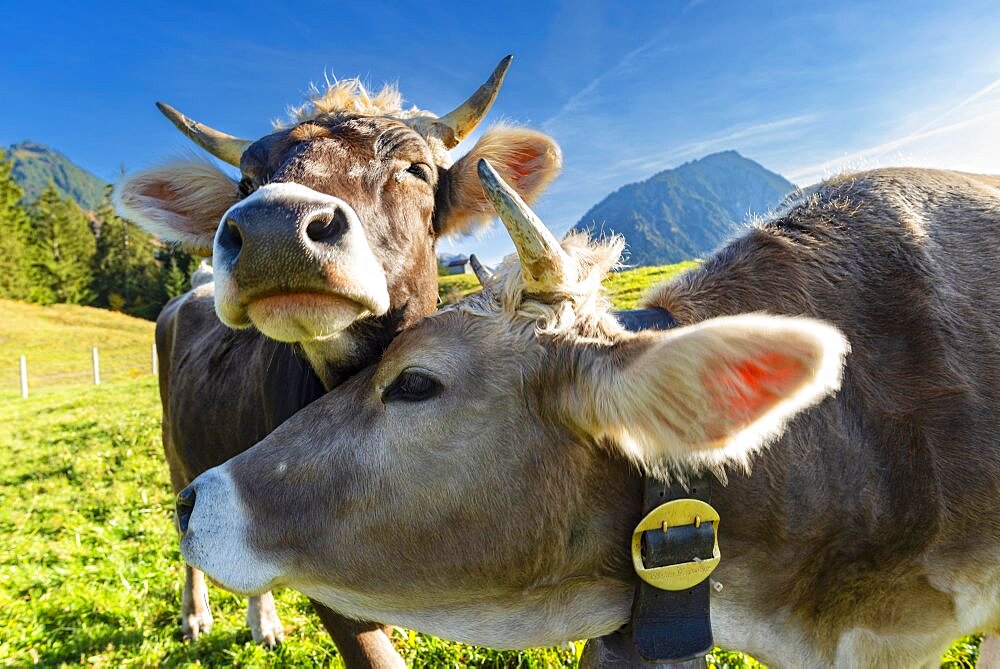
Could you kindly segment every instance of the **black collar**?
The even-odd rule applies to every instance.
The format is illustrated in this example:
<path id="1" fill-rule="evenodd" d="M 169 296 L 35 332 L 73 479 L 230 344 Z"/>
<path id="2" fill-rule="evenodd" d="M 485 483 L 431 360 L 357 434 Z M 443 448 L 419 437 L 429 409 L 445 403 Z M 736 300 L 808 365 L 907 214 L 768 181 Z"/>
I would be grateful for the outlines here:
<path id="1" fill-rule="evenodd" d="M 694 669 L 706 666 L 705 656 L 713 647 L 710 617 L 710 579 L 706 578 L 686 590 L 660 590 L 639 578 L 630 622 L 625 628 L 598 640 L 597 657 L 591 656 L 587 664 L 604 668 L 645 667 Z M 641 560 L 647 569 L 711 559 L 716 547 L 715 528 L 710 522 L 672 527 L 667 532 L 657 529 L 643 532 L 641 538 Z M 704 475 L 688 481 L 686 485 L 665 482 L 648 476 L 643 477 L 643 516 L 667 502 L 682 499 L 693 499 L 709 503 L 711 488 L 709 477 Z M 661 309 L 652 308 L 615 312 L 616 317 L 628 331 L 675 328 L 677 323 L 670 313 Z"/>

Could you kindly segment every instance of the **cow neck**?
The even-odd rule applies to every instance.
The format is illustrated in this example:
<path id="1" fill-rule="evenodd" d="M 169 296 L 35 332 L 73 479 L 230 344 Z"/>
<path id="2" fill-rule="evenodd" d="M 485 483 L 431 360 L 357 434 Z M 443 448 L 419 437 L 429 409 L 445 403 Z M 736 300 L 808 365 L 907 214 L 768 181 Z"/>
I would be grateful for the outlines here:
<path id="1" fill-rule="evenodd" d="M 344 331 L 330 338 L 301 343 L 296 346 L 299 353 L 308 363 L 327 391 L 337 386 L 380 357 L 405 322 L 405 312 L 401 309 L 376 319 L 372 318 L 356 322 Z"/>
<path id="2" fill-rule="evenodd" d="M 339 334 L 332 340 L 326 340 L 297 345 L 299 352 L 319 378 L 325 390 L 329 391 L 341 383 L 364 364 L 357 345 L 347 334 Z"/>

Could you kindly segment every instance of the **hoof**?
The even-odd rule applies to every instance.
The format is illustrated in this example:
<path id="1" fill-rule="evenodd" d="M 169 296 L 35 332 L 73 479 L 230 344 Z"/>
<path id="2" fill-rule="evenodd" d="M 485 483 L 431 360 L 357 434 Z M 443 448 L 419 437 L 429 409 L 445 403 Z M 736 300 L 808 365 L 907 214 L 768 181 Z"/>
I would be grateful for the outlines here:
<path id="1" fill-rule="evenodd" d="M 185 641 L 196 641 L 203 634 L 207 634 L 210 632 L 213 622 L 212 614 L 207 610 L 182 615 L 181 631 L 182 637 Z"/>
<path id="2" fill-rule="evenodd" d="M 272 594 L 267 593 L 251 599 L 248 605 L 246 619 L 254 641 L 268 648 L 273 648 L 284 641 L 285 635 L 283 626 L 277 614 Z"/>

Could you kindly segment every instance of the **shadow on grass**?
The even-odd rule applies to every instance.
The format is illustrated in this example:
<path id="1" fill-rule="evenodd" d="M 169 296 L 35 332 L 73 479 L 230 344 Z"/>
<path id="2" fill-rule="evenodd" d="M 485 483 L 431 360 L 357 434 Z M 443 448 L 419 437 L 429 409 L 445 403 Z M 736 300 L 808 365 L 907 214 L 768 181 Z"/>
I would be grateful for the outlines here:
<path id="1" fill-rule="evenodd" d="M 162 652 L 155 658 L 147 658 L 160 666 L 176 666 L 189 664 L 199 660 L 211 666 L 229 665 L 234 655 L 252 640 L 248 631 L 216 632 L 203 636 L 194 642 L 182 641 L 179 626 L 173 642 L 163 645 L 159 639 L 152 639 L 149 632 L 137 629 L 112 630 L 102 625 L 96 629 L 53 630 L 62 642 L 55 646 L 43 649 L 35 648 L 36 663 L 42 666 L 59 666 L 65 664 L 106 664 L 114 659 L 106 657 L 101 661 L 103 655 L 110 655 L 120 649 L 139 649 L 144 643 L 153 640 Z"/>
<path id="2" fill-rule="evenodd" d="M 253 641 L 248 629 L 227 631 L 213 631 L 206 635 L 201 636 L 197 641 L 183 641 L 179 627 L 173 639 L 175 643 L 169 644 L 164 655 L 160 658 L 164 667 L 170 667 L 183 665 L 200 660 L 209 666 L 221 666 L 232 663 L 235 655 L 245 646 Z M 268 652 L 278 654 L 282 653 L 281 647 Z"/>

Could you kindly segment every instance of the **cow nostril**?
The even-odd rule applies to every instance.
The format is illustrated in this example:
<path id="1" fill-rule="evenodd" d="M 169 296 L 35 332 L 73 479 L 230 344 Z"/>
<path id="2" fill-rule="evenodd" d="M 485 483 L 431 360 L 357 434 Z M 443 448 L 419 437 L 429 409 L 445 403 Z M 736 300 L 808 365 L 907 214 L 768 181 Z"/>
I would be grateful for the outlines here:
<path id="1" fill-rule="evenodd" d="M 339 239 L 347 229 L 348 223 L 346 214 L 340 207 L 330 211 L 316 212 L 306 226 L 306 235 L 310 240 L 315 242 L 332 243 Z"/>
<path id="2" fill-rule="evenodd" d="M 241 248 L 243 244 L 243 235 L 235 221 L 232 219 L 227 219 L 227 229 L 232 237 L 233 241 L 233 245 L 237 248 Z"/>
<path id="3" fill-rule="evenodd" d="M 189 521 L 194 508 L 196 495 L 193 487 L 190 485 L 178 493 L 175 504 L 175 512 L 177 525 L 178 529 L 181 534 L 185 533 L 188 527 Z"/>
<path id="4" fill-rule="evenodd" d="M 217 243 L 220 249 L 228 253 L 233 257 L 239 254 L 243 244 L 243 236 L 236 221 L 229 217 L 223 224 L 222 229 L 218 237 Z"/>

